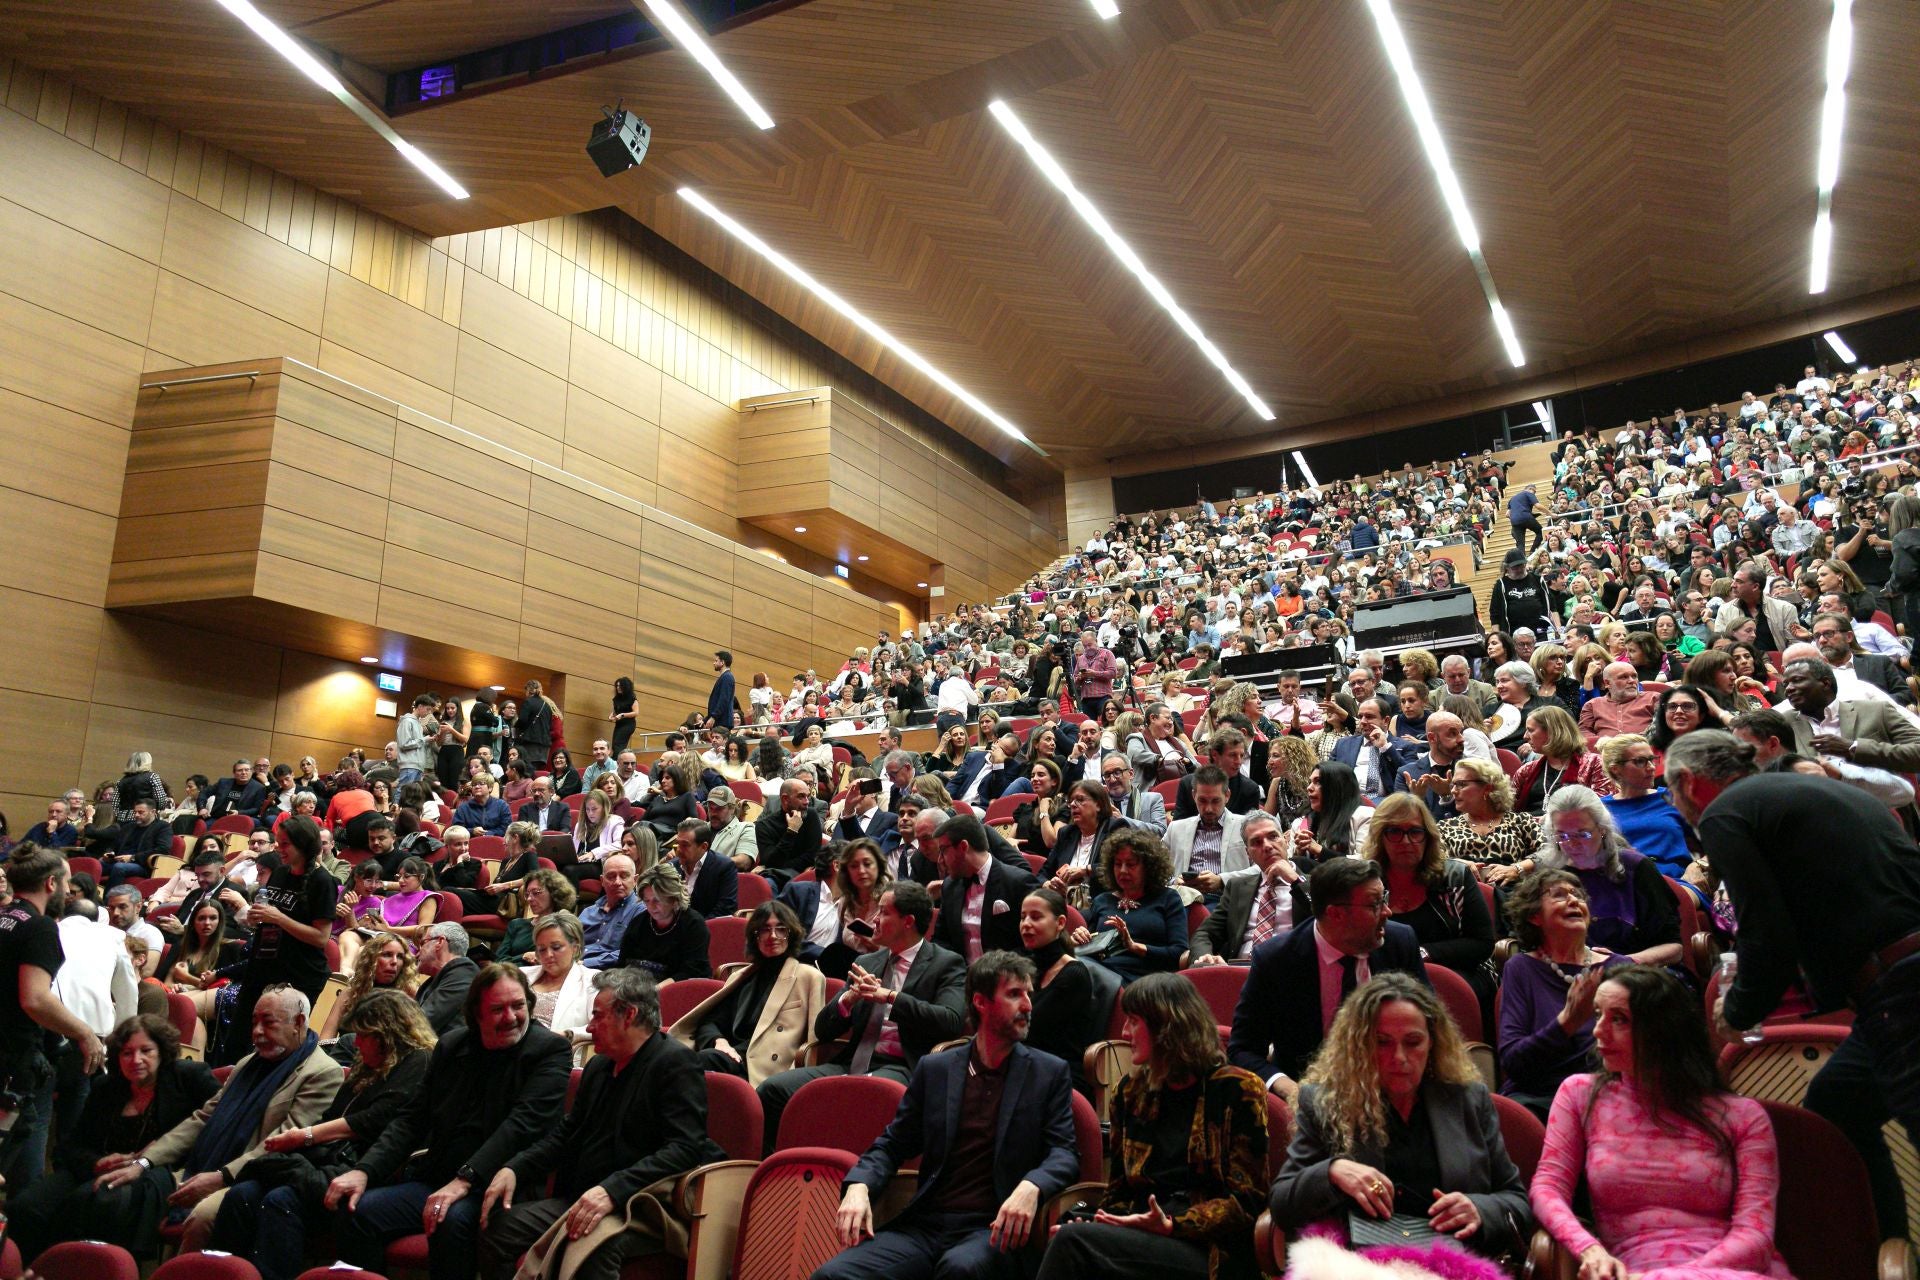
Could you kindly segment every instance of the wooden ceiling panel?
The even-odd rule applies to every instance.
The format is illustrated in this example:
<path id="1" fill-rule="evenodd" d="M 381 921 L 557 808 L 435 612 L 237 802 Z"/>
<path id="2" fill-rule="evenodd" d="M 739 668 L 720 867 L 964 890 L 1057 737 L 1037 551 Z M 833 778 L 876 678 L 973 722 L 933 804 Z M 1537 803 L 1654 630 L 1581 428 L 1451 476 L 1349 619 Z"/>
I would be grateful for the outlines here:
<path id="1" fill-rule="evenodd" d="M 436 235 L 615 204 L 997 455 L 1031 472 L 1049 468 L 710 225 L 672 193 L 690 184 L 808 268 L 1072 466 L 1122 452 L 1254 437 L 1537 377 L 1803 311 L 1828 6 L 1789 0 L 1394 0 L 1482 235 L 1485 257 L 1530 359 L 1510 369 L 1361 0 L 1124 0 L 1121 19 L 1101 23 L 1081 0 L 809 0 L 726 31 L 714 44 L 780 124 L 754 130 L 679 50 L 651 51 L 403 115 L 396 126 L 472 189 L 471 201 L 447 202 L 357 122 L 269 55 L 208 0 L 12 0 L 0 14 L 0 49 Z M 1906 168 L 1920 141 L 1920 109 L 1905 62 L 1920 43 L 1920 5 L 1859 5 L 1830 302 L 1920 279 L 1920 243 Z M 358 62 L 407 65 L 607 12 L 612 0 L 262 0 L 309 39 Z M 1263 425 L 1069 210 L 983 108 L 1005 96 L 1279 416 Z M 621 97 L 656 130 L 647 164 L 609 182 L 581 151 L 598 107 Z"/>

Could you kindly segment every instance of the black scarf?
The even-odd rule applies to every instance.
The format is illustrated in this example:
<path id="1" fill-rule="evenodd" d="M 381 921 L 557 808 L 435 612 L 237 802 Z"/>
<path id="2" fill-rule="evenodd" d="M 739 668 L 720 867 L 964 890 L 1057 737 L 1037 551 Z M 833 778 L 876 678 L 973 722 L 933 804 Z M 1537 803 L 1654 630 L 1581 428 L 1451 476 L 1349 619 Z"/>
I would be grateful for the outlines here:
<path id="1" fill-rule="evenodd" d="M 1071 949 L 1064 935 L 1040 947 L 1025 950 L 1025 955 L 1034 964 L 1038 975 L 1045 975 Z"/>

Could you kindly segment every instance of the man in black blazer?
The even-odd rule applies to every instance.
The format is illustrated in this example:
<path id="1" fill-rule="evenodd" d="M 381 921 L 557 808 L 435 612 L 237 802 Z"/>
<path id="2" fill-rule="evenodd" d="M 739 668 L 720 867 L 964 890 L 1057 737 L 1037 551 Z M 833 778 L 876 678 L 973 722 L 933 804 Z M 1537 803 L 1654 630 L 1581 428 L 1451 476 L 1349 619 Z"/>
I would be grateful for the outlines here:
<path id="1" fill-rule="evenodd" d="M 1024 866 L 1018 870 L 989 856 L 986 830 L 979 817 L 958 814 L 938 826 L 935 837 L 946 876 L 940 897 L 939 913 L 933 937 L 943 946 L 973 962 L 987 951 L 1021 949 L 1019 930 L 1021 905 L 1027 894 L 1040 887 L 1040 881 Z"/>
<path id="2" fill-rule="evenodd" d="M 427 979 L 414 995 L 422 1012 L 437 1035 L 444 1036 L 461 1023 L 469 990 L 481 969 L 468 955 L 470 938 L 463 926 L 454 921 L 441 921 L 429 926 L 419 946 L 416 959 L 418 971 Z"/>
<path id="3" fill-rule="evenodd" d="M 678 825 L 671 845 L 671 850 L 683 879 L 688 887 L 691 907 L 705 919 L 732 915 L 738 908 L 738 871 L 729 858 L 711 851 L 712 831 L 708 823 L 696 817 L 682 820 Z"/>
<path id="4" fill-rule="evenodd" d="M 813 1029 L 816 1041 L 844 1041 L 826 1064 L 783 1071 L 762 1082 L 758 1089 L 763 1108 L 767 1148 L 771 1151 L 777 1139 L 780 1117 L 793 1094 L 811 1080 L 828 1075 L 876 1075 L 906 1083 L 914 1066 L 937 1044 L 965 1034 L 965 962 L 959 956 L 925 937 L 933 919 L 933 902 L 923 885 L 896 880 L 882 896 L 874 939 L 877 949 L 855 960 L 844 992 L 817 1015 Z"/>
<path id="5" fill-rule="evenodd" d="M 1385 713 L 1377 701 L 1371 698 L 1360 701 L 1355 718 L 1357 733 L 1338 739 L 1333 745 L 1331 758 L 1354 769 L 1364 798 L 1375 802 L 1393 793 L 1395 776 L 1420 754 L 1420 745 L 1410 739 L 1393 737 L 1388 731 Z"/>
<path id="6" fill-rule="evenodd" d="M 1071 1076 L 1065 1062 L 1023 1045 L 1030 1019 L 1033 966 L 1023 956 L 992 951 L 968 969 L 965 994 L 977 1032 L 970 1043 L 927 1057 L 917 1065 L 893 1121 L 846 1176 L 836 1224 L 844 1250 L 815 1271 L 813 1280 L 928 1280 L 937 1273 L 948 1280 L 1010 1280 L 1029 1272 L 1033 1258 L 1024 1252 L 1041 1202 L 1074 1182 L 1080 1165 L 1071 1108 Z M 872 1204 L 905 1162 L 921 1159 L 915 1193 L 905 1209 L 875 1234 Z"/>
<path id="7" fill-rule="evenodd" d="M 1218 903 L 1190 942 L 1190 963 L 1196 968 L 1246 960 L 1255 947 L 1311 920 L 1312 910 L 1306 874 L 1287 854 L 1287 844 L 1276 816 L 1257 810 L 1246 817 L 1241 831 L 1250 862 L 1262 872 L 1258 877 L 1240 875 L 1222 880 Z"/>
<path id="8" fill-rule="evenodd" d="M 755 824 L 755 836 L 760 869 L 780 885 L 810 866 L 822 840 L 822 819 L 812 808 L 810 791 L 805 781 L 789 778 L 781 783 L 778 802 L 769 802 Z"/>
<path id="9" fill-rule="evenodd" d="M 538 775 L 531 782 L 530 800 L 520 806 L 515 816 L 516 821 L 533 823 L 542 832 L 556 832 L 571 831 L 575 825 L 570 806 L 553 798 L 553 784 L 549 775 Z"/>
<path id="10" fill-rule="evenodd" d="M 239 815 L 258 820 L 268 796 L 263 781 L 253 777 L 253 766 L 250 760 L 242 759 L 235 762 L 231 777 L 222 779 L 208 791 L 202 810 L 202 817 L 210 824 L 226 816 Z"/>
<path id="11" fill-rule="evenodd" d="M 1389 921 L 1386 890 L 1377 864 L 1352 858 L 1333 858 L 1313 869 L 1308 888 L 1316 915 L 1311 927 L 1297 927 L 1254 948 L 1250 969 L 1235 1012 L 1228 1048 L 1231 1063 L 1259 1076 L 1291 1105 L 1297 1092 L 1297 1080 L 1319 1046 L 1343 997 L 1378 972 L 1403 971 L 1430 985 L 1415 934 L 1409 927 Z"/>
<path id="12" fill-rule="evenodd" d="M 591 1029 L 595 1054 L 586 1066 L 568 1116 L 529 1147 L 510 1157 L 488 1185 L 481 1207 L 485 1225 L 478 1253 L 482 1280 L 512 1280 L 522 1255 L 564 1217 L 569 1229 L 550 1242 L 545 1255 L 552 1266 L 588 1277 L 617 1273 L 627 1260 L 660 1251 L 658 1236 L 625 1229 L 626 1205 L 633 1195 L 662 1178 L 673 1177 L 725 1156 L 708 1135 L 706 1085 L 697 1055 L 661 1031 L 657 988 L 651 976 L 636 968 L 616 968 L 596 974 Z M 555 1178 L 551 1196 L 540 1194 L 549 1173 Z"/>

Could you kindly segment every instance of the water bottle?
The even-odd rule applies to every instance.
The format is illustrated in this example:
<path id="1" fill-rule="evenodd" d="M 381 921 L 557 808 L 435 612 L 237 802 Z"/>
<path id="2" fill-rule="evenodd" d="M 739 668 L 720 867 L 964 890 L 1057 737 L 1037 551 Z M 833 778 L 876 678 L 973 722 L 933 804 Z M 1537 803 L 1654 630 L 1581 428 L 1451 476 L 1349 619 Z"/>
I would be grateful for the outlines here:
<path id="1" fill-rule="evenodd" d="M 1734 951 L 1729 950 L 1719 957 L 1717 968 L 1719 980 L 1719 995 L 1723 1000 L 1730 989 L 1738 973 L 1738 957 Z M 1747 1044 L 1758 1044 L 1763 1042 L 1764 1036 L 1760 1023 L 1755 1025 L 1739 1033 L 1742 1041 Z"/>

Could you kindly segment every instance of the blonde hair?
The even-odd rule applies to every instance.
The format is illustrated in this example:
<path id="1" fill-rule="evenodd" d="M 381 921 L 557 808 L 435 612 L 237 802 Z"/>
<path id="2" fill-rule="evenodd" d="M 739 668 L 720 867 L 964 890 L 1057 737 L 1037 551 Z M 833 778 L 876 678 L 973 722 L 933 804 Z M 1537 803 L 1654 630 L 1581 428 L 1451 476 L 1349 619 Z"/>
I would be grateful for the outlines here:
<path id="1" fill-rule="evenodd" d="M 1585 739 L 1575 720 L 1562 706 L 1539 707 L 1529 716 L 1528 725 L 1536 723 L 1544 725 L 1547 732 L 1545 757 L 1571 760 L 1585 751 Z"/>
<path id="2" fill-rule="evenodd" d="M 1604 768 L 1610 777 L 1625 763 L 1628 752 L 1638 747 L 1651 747 L 1649 740 L 1642 734 L 1623 733 L 1611 736 L 1599 743 L 1599 753 Z"/>
<path id="3" fill-rule="evenodd" d="M 1391 1002 L 1412 1003 L 1426 1019 L 1430 1040 L 1425 1078 L 1452 1084 L 1478 1083 L 1482 1077 L 1465 1052 L 1463 1038 L 1442 1004 L 1429 988 L 1403 973 L 1389 972 L 1373 978 L 1346 998 L 1301 1083 L 1317 1088 L 1311 1103 L 1326 1129 L 1330 1150 L 1338 1157 L 1367 1146 L 1380 1147 L 1386 1142 L 1386 1108 L 1374 1050 L 1374 1032 L 1383 1008 Z"/>
<path id="4" fill-rule="evenodd" d="M 1426 842 L 1422 858 L 1415 872 L 1415 878 L 1424 884 L 1437 884 L 1443 877 L 1447 858 L 1438 827 L 1426 803 L 1410 792 L 1398 792 L 1385 797 L 1375 808 L 1360 856 L 1377 864 L 1384 873 L 1388 865 L 1385 836 L 1386 826 L 1396 822 L 1416 821 L 1424 828 Z"/>
<path id="5" fill-rule="evenodd" d="M 1512 811 L 1514 803 L 1514 794 L 1510 780 L 1499 764 L 1489 761 L 1469 757 L 1465 757 L 1455 763 L 1454 768 L 1465 770 L 1477 780 L 1486 786 L 1489 800 L 1495 810 L 1503 814 Z"/>

